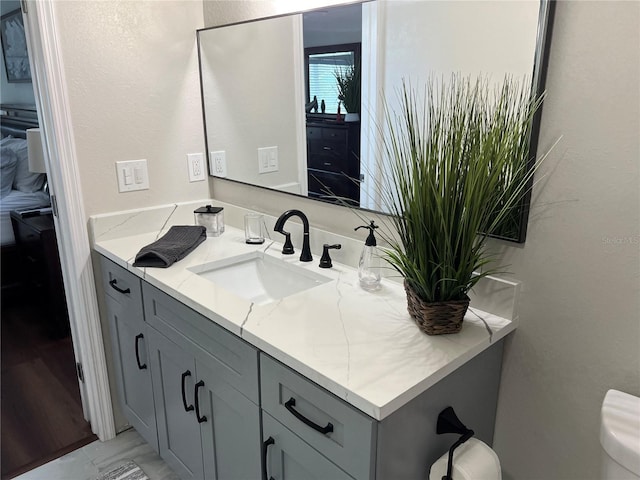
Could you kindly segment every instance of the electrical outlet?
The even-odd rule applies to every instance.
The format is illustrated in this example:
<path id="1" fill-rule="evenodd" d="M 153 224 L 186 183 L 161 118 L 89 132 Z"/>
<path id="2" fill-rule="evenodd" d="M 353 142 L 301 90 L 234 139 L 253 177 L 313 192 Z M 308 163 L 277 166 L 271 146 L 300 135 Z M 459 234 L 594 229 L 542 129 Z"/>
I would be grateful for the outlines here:
<path id="1" fill-rule="evenodd" d="M 211 163 L 211 171 L 214 176 L 219 177 L 225 178 L 227 176 L 226 155 L 225 151 L 213 151 L 210 153 Z"/>
<path id="2" fill-rule="evenodd" d="M 116 164 L 119 192 L 127 192 L 131 191 L 149 189 L 149 184 L 147 164 L 147 160 L 141 160 L 119 161 Z"/>
<path id="3" fill-rule="evenodd" d="M 189 179 L 190 182 L 202 181 L 206 179 L 205 178 L 204 158 L 202 153 L 196 153 L 192 154 L 187 154 L 188 165 Z"/>

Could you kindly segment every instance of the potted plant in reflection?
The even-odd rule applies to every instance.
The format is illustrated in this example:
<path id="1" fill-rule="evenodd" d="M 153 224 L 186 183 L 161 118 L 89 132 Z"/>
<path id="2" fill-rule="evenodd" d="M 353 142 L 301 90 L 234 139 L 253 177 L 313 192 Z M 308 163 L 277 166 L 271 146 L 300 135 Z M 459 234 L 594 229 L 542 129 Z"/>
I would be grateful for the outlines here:
<path id="1" fill-rule="evenodd" d="M 335 76 L 338 88 L 338 99 L 344 106 L 346 110 L 345 121 L 358 121 L 360 112 L 361 100 L 361 84 L 360 65 L 358 61 L 353 64 L 345 68 L 339 68 L 335 70 Z"/>
<path id="2" fill-rule="evenodd" d="M 384 139 L 379 166 L 386 173 L 376 186 L 384 208 L 390 213 L 390 228 L 380 230 L 379 234 L 387 244 L 383 254 L 388 263 L 403 276 L 409 312 L 423 332 L 433 335 L 459 332 L 469 303 L 468 291 L 482 278 L 500 270 L 486 248 L 487 237 L 496 233 L 520 206 L 525 193 L 531 188 L 533 174 L 540 162 L 530 162 L 528 145 L 534 114 L 541 104 L 541 97 L 532 98 L 525 83 L 506 78 L 501 86 L 491 88 L 485 79 L 472 80 L 454 75 L 449 82 L 429 80 L 422 95 L 404 83 L 398 94 L 398 110 L 391 112 L 387 102 L 384 125 L 379 130 Z"/>

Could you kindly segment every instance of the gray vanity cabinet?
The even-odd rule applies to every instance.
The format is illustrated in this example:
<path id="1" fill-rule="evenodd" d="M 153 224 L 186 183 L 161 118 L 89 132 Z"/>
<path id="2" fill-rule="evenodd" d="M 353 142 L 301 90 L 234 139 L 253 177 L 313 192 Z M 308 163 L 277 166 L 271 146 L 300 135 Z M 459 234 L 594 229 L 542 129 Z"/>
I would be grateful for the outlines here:
<path id="1" fill-rule="evenodd" d="M 120 402 L 127 420 L 154 449 L 158 450 L 156 419 L 153 396 L 151 371 L 149 367 L 149 355 L 147 333 L 143 313 L 141 284 L 139 278 L 103 257 L 101 266 L 106 309 L 110 331 L 114 362 L 114 370 Z"/>
<path id="2" fill-rule="evenodd" d="M 197 392 L 201 418 L 207 417 L 201 424 L 203 452 L 210 452 L 204 455 L 204 467 L 205 479 L 259 479 L 261 464 L 260 454 L 260 408 L 225 382 L 220 381 L 212 370 L 197 362 L 196 369 L 199 382 L 202 382 L 202 388 Z M 215 456 L 209 453 L 215 451 Z"/>
<path id="3" fill-rule="evenodd" d="M 292 478 L 287 472 L 312 465 L 316 471 L 301 472 L 297 478 L 346 478 L 330 472 L 332 467 L 358 480 L 410 480 L 428 477 L 429 466 L 445 452 L 457 438 L 453 435 L 437 435 L 436 420 L 440 412 L 448 406 L 453 406 L 463 422 L 475 431 L 475 437 L 492 444 L 502 353 L 502 342 L 497 342 L 382 420 L 376 421 L 306 378 L 265 354 L 261 354 L 261 403 L 263 411 L 263 442 L 273 438 L 274 443 L 267 446 L 267 472 L 277 480 Z M 284 478 L 275 474 L 284 465 Z M 295 458 L 306 458 L 297 463 Z"/>
<path id="4" fill-rule="evenodd" d="M 151 362 L 154 378 L 154 394 L 158 423 L 158 437 L 160 454 L 182 479 L 197 479 L 204 478 L 203 463 L 203 455 L 200 432 L 200 426 L 196 418 L 194 401 L 196 368 L 194 357 L 153 329 L 148 330 Z"/>
<path id="5" fill-rule="evenodd" d="M 149 341 L 157 417 L 160 454 L 182 479 L 199 479 L 216 480 L 260 478 L 261 469 L 260 414 L 258 403 L 258 351 L 242 340 L 227 332 L 179 302 L 145 283 L 143 287 L 146 319 L 149 323 Z"/>
<path id="6" fill-rule="evenodd" d="M 294 434 L 280 423 L 272 418 L 268 413 L 264 412 L 262 420 L 263 424 L 263 442 L 266 476 L 261 477 L 279 480 L 352 480 L 354 479 Z"/>
<path id="7" fill-rule="evenodd" d="M 377 424 L 374 420 L 269 356 L 262 353 L 260 357 L 261 395 L 262 407 L 264 412 L 263 419 L 268 415 L 294 434 L 294 438 L 315 450 L 324 458 L 328 458 L 337 467 L 356 479 L 367 480 L 375 479 L 375 451 Z M 276 449 L 293 449 L 291 439 Z M 310 477 L 311 478 L 334 478 L 329 476 Z M 263 432 L 263 441 L 269 438 Z"/>
<path id="8" fill-rule="evenodd" d="M 502 356 L 502 341 L 498 341 L 381 420 L 377 421 L 298 373 L 218 325 L 215 320 L 207 318 L 110 261 L 102 259 L 102 274 L 120 398 L 127 418 L 136 429 L 160 454 L 182 479 L 231 480 L 238 479 L 311 480 L 390 480 L 428 478 L 428 467 L 450 447 L 455 437 L 436 434 L 435 423 L 439 412 L 452 405 L 463 422 L 475 431 L 475 437 L 492 444 Z"/>
<path id="9" fill-rule="evenodd" d="M 259 478 L 260 470 L 260 426 L 259 407 L 226 383 L 219 380 L 213 372 L 186 350 L 151 328 L 149 336 L 154 380 L 160 454 L 182 479 L 234 479 Z"/>

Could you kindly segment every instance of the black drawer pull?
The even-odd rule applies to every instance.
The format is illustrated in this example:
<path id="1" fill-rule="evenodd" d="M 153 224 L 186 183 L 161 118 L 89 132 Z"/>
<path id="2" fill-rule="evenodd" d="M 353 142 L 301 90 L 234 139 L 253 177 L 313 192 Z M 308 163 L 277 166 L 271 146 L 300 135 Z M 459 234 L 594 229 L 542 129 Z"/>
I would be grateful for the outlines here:
<path id="1" fill-rule="evenodd" d="M 298 412 L 293 408 L 296 404 L 295 400 L 292 396 L 284 405 L 286 409 L 298 419 L 304 423 L 308 426 L 321 433 L 326 435 L 328 433 L 333 432 L 333 427 L 332 423 L 328 422 L 326 426 L 322 427 L 313 422 Z"/>
<path id="2" fill-rule="evenodd" d="M 119 288 L 117 285 L 117 280 L 115 279 L 111 279 L 113 280 L 109 281 L 109 285 L 114 289 L 120 293 L 124 294 L 128 294 L 132 291 L 128 288 L 124 289 Z"/>
<path id="3" fill-rule="evenodd" d="M 141 364 L 139 353 L 139 341 L 144 338 L 144 335 L 141 333 L 135 336 L 135 351 L 136 361 L 139 369 L 142 370 L 148 369 L 147 368 L 146 362 L 145 364 Z"/>
<path id="4" fill-rule="evenodd" d="M 185 411 L 188 412 L 194 410 L 194 406 L 193 405 L 189 405 L 187 404 L 186 393 L 185 382 L 186 378 L 191 376 L 191 374 L 190 370 L 186 370 L 186 371 L 182 373 L 181 380 L 181 390 L 183 406 Z"/>
<path id="5" fill-rule="evenodd" d="M 199 388 L 205 386 L 204 381 L 201 380 L 195 384 L 194 397 L 195 395 L 195 410 L 196 416 L 198 423 L 202 423 L 207 421 L 207 417 L 205 416 L 201 416 L 200 413 L 200 407 L 198 393 Z"/>
<path id="6" fill-rule="evenodd" d="M 326 166 L 332 166 L 332 163 L 330 162 L 323 162 L 323 165 Z"/>
<path id="7" fill-rule="evenodd" d="M 262 480 L 275 480 L 269 476 L 267 471 L 267 467 L 268 447 L 271 445 L 275 444 L 275 440 L 271 436 L 263 442 L 262 449 Z"/>

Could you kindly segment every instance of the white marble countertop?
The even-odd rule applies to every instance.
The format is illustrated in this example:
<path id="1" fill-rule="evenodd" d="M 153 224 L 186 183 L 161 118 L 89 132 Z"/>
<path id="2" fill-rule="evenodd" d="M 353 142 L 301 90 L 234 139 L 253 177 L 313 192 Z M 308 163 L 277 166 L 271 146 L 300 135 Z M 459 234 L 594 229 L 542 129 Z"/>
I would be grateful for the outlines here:
<path id="1" fill-rule="evenodd" d="M 377 420 L 381 420 L 446 376 L 515 329 L 513 321 L 472 308 L 467 312 L 461 333 L 452 335 L 428 336 L 420 331 L 407 312 L 405 292 L 400 284 L 383 279 L 381 290 L 373 293 L 362 290 L 358 285 L 357 269 L 335 263 L 332 269 L 319 269 L 319 252 L 314 252 L 314 262 L 300 263 L 297 255 L 285 256 L 280 253 L 281 245 L 268 241 L 258 247 L 244 244 L 244 232 L 229 226 L 221 237 L 209 238 L 186 257 L 169 268 L 133 268 L 133 259 L 140 248 L 156 240 L 170 226 L 165 223 L 159 231 L 113 238 L 107 236 L 94 242 L 95 250 L 298 372 Z M 254 304 L 195 274 L 188 268 L 252 251 L 261 250 L 269 254 L 331 278 L 329 282 L 265 305 Z"/>

